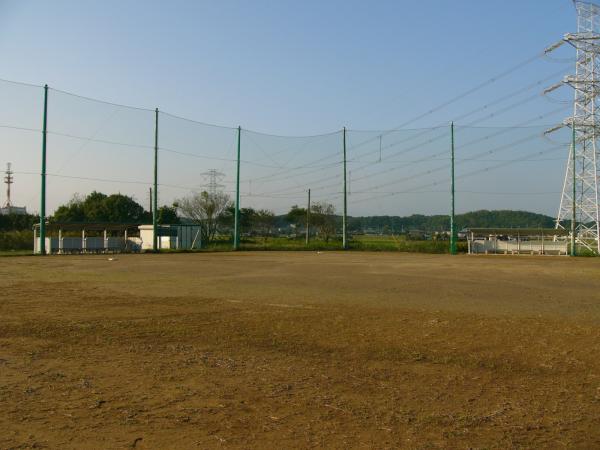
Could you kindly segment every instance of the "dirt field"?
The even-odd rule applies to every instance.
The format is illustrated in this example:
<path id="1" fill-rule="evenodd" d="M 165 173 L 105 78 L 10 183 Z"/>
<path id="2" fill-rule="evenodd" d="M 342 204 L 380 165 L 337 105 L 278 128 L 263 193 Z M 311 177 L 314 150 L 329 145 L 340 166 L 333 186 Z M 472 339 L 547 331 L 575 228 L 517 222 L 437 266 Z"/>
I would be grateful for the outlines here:
<path id="1" fill-rule="evenodd" d="M 389 253 L 249 253 L 123 255 L 110 262 L 107 256 L 22 257 L 0 259 L 0 448 L 110 449 L 269 448 L 600 448 L 600 259 L 444 256 Z"/>

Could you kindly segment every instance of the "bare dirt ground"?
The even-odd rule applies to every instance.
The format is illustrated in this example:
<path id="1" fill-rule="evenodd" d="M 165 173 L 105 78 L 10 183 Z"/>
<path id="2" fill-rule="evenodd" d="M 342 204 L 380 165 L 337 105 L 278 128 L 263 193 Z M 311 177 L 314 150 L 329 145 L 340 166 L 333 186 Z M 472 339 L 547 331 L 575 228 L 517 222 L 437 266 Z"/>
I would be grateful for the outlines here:
<path id="1" fill-rule="evenodd" d="M 109 262 L 107 256 L 85 256 L 0 258 L 0 448 L 112 449 L 265 448 L 600 448 L 600 260 L 541 257 L 482 257 L 378 253 L 247 253 L 122 255 Z"/>

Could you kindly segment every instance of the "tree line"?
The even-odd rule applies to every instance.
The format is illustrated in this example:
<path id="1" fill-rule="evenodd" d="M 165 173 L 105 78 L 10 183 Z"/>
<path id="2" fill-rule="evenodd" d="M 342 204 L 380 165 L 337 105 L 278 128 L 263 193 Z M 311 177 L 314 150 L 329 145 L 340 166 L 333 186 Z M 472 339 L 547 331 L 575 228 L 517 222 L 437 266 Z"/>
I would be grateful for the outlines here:
<path id="1" fill-rule="evenodd" d="M 353 232 L 358 231 L 380 232 L 384 234 L 395 233 L 401 233 L 413 230 L 419 230 L 427 232 L 444 231 L 449 230 L 449 215 L 412 215 L 407 217 L 393 216 L 380 216 L 350 217 L 348 221 L 348 229 Z M 555 228 L 555 218 L 541 214 L 524 211 L 504 210 L 480 210 L 456 215 L 455 222 L 458 229 L 478 227 L 483 228 Z"/>
<path id="2" fill-rule="evenodd" d="M 245 236 L 261 236 L 265 241 L 276 232 L 284 231 L 288 234 L 306 226 L 307 219 L 310 217 L 310 226 L 313 230 L 313 234 L 328 242 L 336 236 L 336 229 L 337 219 L 333 205 L 325 203 L 315 203 L 311 208 L 309 217 L 306 210 L 295 205 L 286 216 L 276 216 L 274 212 L 267 209 L 240 208 L 239 215 L 240 232 Z M 190 220 L 200 226 L 202 242 L 211 243 L 219 232 L 233 232 L 235 220 L 235 206 L 227 194 L 218 192 L 213 194 L 202 192 L 177 200 L 174 205 L 184 219 Z"/>
<path id="3" fill-rule="evenodd" d="M 220 192 L 213 194 L 201 192 L 178 199 L 171 206 L 165 205 L 158 208 L 158 223 L 163 224 L 196 223 L 200 225 L 203 242 L 210 242 L 219 234 L 233 232 L 235 212 L 234 203 L 227 194 Z M 87 223 L 92 222 L 127 223 L 150 223 L 153 215 L 133 198 L 122 194 L 107 195 L 99 192 L 93 192 L 84 197 L 76 195 L 67 203 L 58 207 L 49 220 L 53 222 Z M 348 217 L 348 232 L 353 233 L 399 234 L 415 230 L 427 232 L 446 231 L 450 228 L 448 215 L 412 215 L 407 217 L 395 216 Z M 240 225 L 242 233 L 267 238 L 275 233 L 304 234 L 309 215 L 306 208 L 293 205 L 286 214 L 278 215 L 267 209 L 240 208 Z M 500 210 L 481 210 L 457 215 L 456 220 L 458 229 L 473 227 L 551 228 L 555 225 L 552 217 L 524 211 Z M 313 234 L 326 241 L 334 239 L 341 228 L 341 217 L 336 211 L 333 205 L 323 202 L 311 205 L 310 226 Z M 30 230 L 40 219 L 33 215 L 0 215 L 0 231 Z"/>
<path id="4" fill-rule="evenodd" d="M 202 242 L 209 243 L 220 234 L 231 234 L 234 228 L 235 214 L 235 207 L 229 195 L 219 192 L 210 194 L 205 191 L 178 199 L 170 206 L 164 205 L 158 208 L 158 224 L 193 223 L 199 225 Z M 76 195 L 68 203 L 57 208 L 49 221 L 59 223 L 88 223 L 92 222 L 123 223 L 148 223 L 152 221 L 152 213 L 148 211 L 131 197 L 120 194 L 108 195 L 95 191 L 84 197 Z M 307 210 L 294 205 L 287 215 L 279 216 L 267 209 L 240 208 L 240 231 L 246 236 L 259 236 L 265 239 L 283 230 L 292 233 L 305 227 L 307 218 Z M 333 205 L 325 203 L 315 203 L 311 208 L 310 218 L 312 233 L 327 242 L 335 238 L 340 219 L 336 214 Z"/>

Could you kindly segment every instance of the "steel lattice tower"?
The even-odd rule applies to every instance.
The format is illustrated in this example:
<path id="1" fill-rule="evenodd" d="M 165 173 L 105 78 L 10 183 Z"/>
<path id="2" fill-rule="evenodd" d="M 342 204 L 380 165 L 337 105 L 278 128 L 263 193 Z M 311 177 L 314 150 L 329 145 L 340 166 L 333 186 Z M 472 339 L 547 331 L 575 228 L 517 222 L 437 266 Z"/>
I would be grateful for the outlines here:
<path id="1" fill-rule="evenodd" d="M 557 228 L 568 228 L 567 222 L 574 216 L 576 220 L 576 239 L 579 244 L 600 253 L 600 224 L 598 178 L 600 173 L 598 165 L 599 161 L 598 133 L 600 132 L 600 95 L 600 7 L 589 2 L 574 0 L 578 18 L 577 33 L 565 34 L 564 41 L 576 48 L 576 71 L 574 76 L 567 76 L 564 82 L 572 87 L 575 92 L 573 116 L 565 120 L 565 125 L 575 129 L 573 141 L 570 150 L 557 222 Z"/>
<path id="2" fill-rule="evenodd" d="M 220 189 L 224 188 L 225 186 L 218 183 L 226 176 L 222 173 L 214 169 L 210 169 L 210 170 L 206 172 L 201 174 L 208 181 L 203 186 L 207 188 L 207 193 L 208 191 L 209 196 L 214 197 Z"/>

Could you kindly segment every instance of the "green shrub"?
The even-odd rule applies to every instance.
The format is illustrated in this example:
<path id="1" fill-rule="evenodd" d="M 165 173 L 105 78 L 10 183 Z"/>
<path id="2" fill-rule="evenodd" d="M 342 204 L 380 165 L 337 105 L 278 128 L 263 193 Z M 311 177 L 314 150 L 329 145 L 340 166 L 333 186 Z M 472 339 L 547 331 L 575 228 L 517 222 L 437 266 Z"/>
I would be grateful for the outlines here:
<path id="1" fill-rule="evenodd" d="M 29 250 L 33 251 L 33 231 L 29 230 L 23 230 L 19 231 L 6 231 L 0 232 L 0 250 L 4 251 L 21 250 Z"/>

